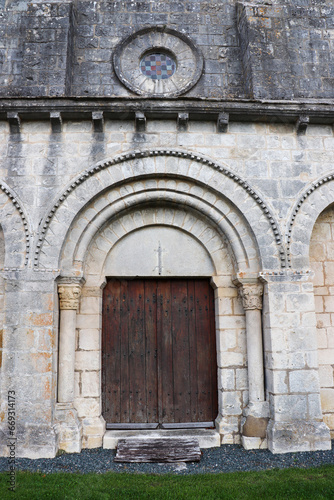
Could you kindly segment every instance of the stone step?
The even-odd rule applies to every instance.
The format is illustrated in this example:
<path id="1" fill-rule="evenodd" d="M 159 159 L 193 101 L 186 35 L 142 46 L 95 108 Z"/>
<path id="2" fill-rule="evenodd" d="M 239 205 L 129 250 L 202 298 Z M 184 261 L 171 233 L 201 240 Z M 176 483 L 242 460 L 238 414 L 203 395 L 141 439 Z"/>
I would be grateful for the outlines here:
<path id="1" fill-rule="evenodd" d="M 171 430 L 158 429 L 154 430 L 107 430 L 103 439 L 103 449 L 116 449 L 119 440 L 131 438 L 140 439 L 159 439 L 163 438 L 168 439 L 183 439 L 181 438 L 197 439 L 201 449 L 205 448 L 220 447 L 220 435 L 216 430 L 208 429 L 185 429 Z"/>

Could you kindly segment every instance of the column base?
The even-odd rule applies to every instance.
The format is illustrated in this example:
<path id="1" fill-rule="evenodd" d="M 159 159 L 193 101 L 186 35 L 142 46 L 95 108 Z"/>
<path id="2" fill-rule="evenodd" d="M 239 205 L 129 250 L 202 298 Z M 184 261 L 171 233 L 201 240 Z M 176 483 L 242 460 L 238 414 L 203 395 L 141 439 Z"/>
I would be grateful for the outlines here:
<path id="1" fill-rule="evenodd" d="M 54 427 L 58 441 L 58 450 L 62 450 L 68 453 L 77 453 L 81 452 L 82 444 L 82 425 L 77 416 L 77 412 L 74 408 L 72 403 L 56 403 L 55 418 L 56 423 Z"/>
<path id="2" fill-rule="evenodd" d="M 298 420 L 298 421 L 287 423 L 270 421 L 268 425 L 267 436 L 268 434 L 268 449 L 274 454 L 294 452 L 325 450 L 331 450 L 331 442 L 330 431 L 324 422 Z"/>
<path id="3" fill-rule="evenodd" d="M 245 408 L 243 413 L 242 428 L 242 444 L 245 449 L 263 449 L 267 448 L 267 429 L 269 418 L 269 404 L 266 402 L 259 402 L 255 403 L 249 403 L 248 407 Z"/>

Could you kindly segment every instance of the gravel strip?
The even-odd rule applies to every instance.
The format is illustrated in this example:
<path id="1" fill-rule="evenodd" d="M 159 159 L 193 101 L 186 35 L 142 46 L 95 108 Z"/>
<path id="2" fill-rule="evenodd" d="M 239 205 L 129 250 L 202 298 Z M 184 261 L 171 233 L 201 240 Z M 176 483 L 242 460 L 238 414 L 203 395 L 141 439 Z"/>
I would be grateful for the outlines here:
<path id="1" fill-rule="evenodd" d="M 16 459 L 16 470 L 20 470 L 45 473 L 66 472 L 74 473 L 78 472 L 83 474 L 92 472 L 99 473 L 104 473 L 109 471 L 116 472 L 162 474 L 170 473 L 182 475 L 205 473 L 232 472 L 241 471 L 256 471 L 274 469 L 281 469 L 294 467 L 299 468 L 317 467 L 326 464 L 334 464 L 334 441 L 330 451 L 303 452 L 274 455 L 267 450 L 256 450 L 246 451 L 239 445 L 224 445 L 219 448 L 204 449 L 201 461 L 197 463 L 187 463 L 183 462 L 170 464 L 160 463 L 114 463 L 115 450 L 107 450 L 100 448 L 89 450 L 85 449 L 79 454 L 64 454 L 52 459 L 30 459 L 20 458 Z M 0 458 L 0 472 L 8 471 L 8 458 Z"/>

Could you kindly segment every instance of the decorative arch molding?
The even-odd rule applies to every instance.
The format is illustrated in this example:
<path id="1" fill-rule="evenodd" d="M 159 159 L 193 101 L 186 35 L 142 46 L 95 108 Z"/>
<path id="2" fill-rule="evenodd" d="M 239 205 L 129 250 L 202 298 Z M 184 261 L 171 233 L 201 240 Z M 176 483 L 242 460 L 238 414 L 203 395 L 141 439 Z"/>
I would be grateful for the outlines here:
<path id="1" fill-rule="evenodd" d="M 176 206 L 174 208 L 170 207 L 163 208 L 153 207 L 145 207 L 139 208 L 121 215 L 117 220 L 111 221 L 105 225 L 104 229 L 95 234 L 87 253 L 87 257 L 85 260 L 85 277 L 87 286 L 92 286 L 100 280 L 105 279 L 105 264 L 108 257 L 116 245 L 129 236 L 137 231 L 151 227 L 167 227 L 179 230 L 188 235 L 205 249 L 206 253 L 210 256 L 216 274 L 223 275 L 228 275 L 232 274 L 232 261 L 227 242 L 223 240 L 217 228 L 208 227 L 203 220 L 197 219 L 189 224 L 189 218 L 187 218 L 187 212 Z M 124 227 L 121 235 L 116 233 L 120 227 Z"/>
<path id="2" fill-rule="evenodd" d="M 57 268 L 59 264 L 55 264 L 56 248 L 65 241 L 66 234 L 78 213 L 89 203 L 108 190 L 120 188 L 127 182 L 131 181 L 135 182 L 150 177 L 153 183 L 155 177 L 182 179 L 188 182 L 194 182 L 221 197 L 228 199 L 230 203 L 239 208 L 240 212 L 255 235 L 259 248 L 263 248 L 266 255 L 262 266 L 269 269 L 285 267 L 285 255 L 280 231 L 272 211 L 255 190 L 239 176 L 228 169 L 214 162 L 199 155 L 179 150 L 155 150 L 137 151 L 121 155 L 111 160 L 102 162 L 82 173 L 64 189 L 41 222 L 37 245 L 35 249 L 34 263 L 36 267 Z M 44 258 L 50 253 L 46 247 L 53 247 L 51 259 Z M 53 230 L 50 225 L 56 225 L 53 221 L 60 222 L 59 226 Z M 268 247 L 272 247 L 270 256 L 268 251 Z M 42 256 L 40 262 L 40 256 L 42 248 Z"/>
<path id="3" fill-rule="evenodd" d="M 309 268 L 309 246 L 314 225 L 321 212 L 330 205 L 334 203 L 334 172 L 323 176 L 306 187 L 299 196 L 292 209 L 287 226 L 286 236 L 287 248 L 287 259 L 289 267 L 296 269 Z"/>
<path id="4" fill-rule="evenodd" d="M 72 269 L 73 263 L 76 262 L 76 270 L 81 269 L 87 250 L 96 233 L 102 229 L 110 220 L 117 220 L 126 212 L 135 210 L 147 205 L 158 207 L 164 205 L 174 210 L 176 205 L 184 207 L 189 213 L 193 213 L 196 219 L 205 220 L 207 226 L 214 227 L 223 238 L 227 239 L 236 263 L 235 267 L 241 270 L 250 269 L 259 273 L 259 251 L 255 240 L 241 214 L 226 200 L 216 198 L 214 194 L 207 189 L 206 192 L 199 186 L 192 182 L 169 180 L 155 177 L 122 185 L 120 189 L 115 189 L 111 196 L 107 194 L 101 196 L 96 203 L 89 204 L 77 217 L 66 238 L 66 242 L 63 248 L 61 269 Z M 123 230 L 119 229 L 121 235 Z"/>
<path id="5" fill-rule="evenodd" d="M 73 271 L 73 262 L 75 272 L 82 272 L 91 252 L 92 247 L 96 246 L 100 262 L 105 260 L 107 254 L 111 251 L 112 247 L 129 234 L 146 227 L 155 226 L 165 226 L 178 229 L 192 236 L 200 245 L 204 247 L 211 258 L 218 274 L 222 268 L 220 253 L 231 247 L 231 239 L 227 240 L 225 231 L 202 211 L 202 204 L 196 209 L 182 202 L 182 207 L 176 202 L 159 205 L 155 202 L 162 198 L 156 196 L 150 199 L 150 204 L 138 202 L 138 198 L 134 197 L 133 203 L 125 210 L 117 211 L 115 216 L 111 216 L 109 207 L 104 208 L 87 230 L 83 232 L 76 245 L 70 234 L 62 253 L 61 268 L 62 272 L 68 275 Z M 234 261 L 234 268 L 251 271 L 256 275 L 259 271 L 258 252 L 254 246 L 248 255 L 241 243 L 239 234 L 231 228 L 229 232 L 232 240 L 232 251 L 227 251 Z M 250 255 L 251 262 L 247 261 Z M 77 225 L 81 225 L 79 220 Z"/>
<path id="6" fill-rule="evenodd" d="M 30 246 L 30 239 L 31 231 L 28 217 L 19 198 L 16 194 L 5 182 L 1 181 L 0 184 L 0 223 L 4 232 L 5 246 L 5 257 L 4 270 L 16 270 L 21 269 L 28 265 Z"/>

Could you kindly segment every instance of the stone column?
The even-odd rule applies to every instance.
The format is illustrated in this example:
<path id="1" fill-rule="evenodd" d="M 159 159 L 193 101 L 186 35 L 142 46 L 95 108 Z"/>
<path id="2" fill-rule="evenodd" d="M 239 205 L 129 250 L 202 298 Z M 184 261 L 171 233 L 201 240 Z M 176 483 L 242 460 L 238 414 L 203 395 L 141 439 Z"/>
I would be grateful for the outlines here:
<path id="1" fill-rule="evenodd" d="M 249 393 L 249 404 L 252 404 L 264 401 L 264 381 L 263 358 L 262 325 L 261 317 L 263 288 L 262 285 L 254 285 L 244 284 L 239 290 L 239 294 L 242 300 L 243 307 L 245 311 L 246 322 L 247 344 L 248 375 Z"/>
<path id="2" fill-rule="evenodd" d="M 249 402 L 247 408 L 244 409 L 244 420 L 242 428 L 242 444 L 246 449 L 263 448 L 267 447 L 266 435 L 269 413 L 268 405 L 265 401 L 264 380 L 263 353 L 262 328 L 262 319 L 261 315 L 262 305 L 263 286 L 258 283 L 242 283 L 239 292 L 245 312 L 246 320 L 247 352 L 248 372 Z"/>
<path id="3" fill-rule="evenodd" d="M 76 317 L 81 291 L 81 280 L 70 278 L 61 280 L 58 285 L 59 304 L 60 312 L 59 343 L 58 358 L 58 402 L 56 406 L 55 418 L 56 422 L 55 428 L 58 438 L 58 448 L 68 452 L 80 452 L 82 444 L 82 427 L 73 404 L 74 398 L 74 380 L 75 356 Z"/>
<path id="4" fill-rule="evenodd" d="M 58 285 L 60 316 L 59 343 L 58 390 L 58 403 L 69 403 L 74 401 L 74 375 L 75 353 L 76 317 L 77 310 L 79 306 L 79 300 L 81 293 L 81 286 L 78 284 L 65 283 Z"/>

